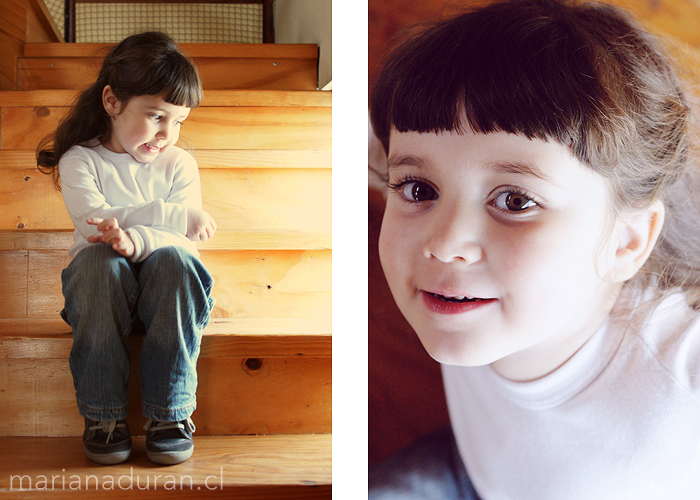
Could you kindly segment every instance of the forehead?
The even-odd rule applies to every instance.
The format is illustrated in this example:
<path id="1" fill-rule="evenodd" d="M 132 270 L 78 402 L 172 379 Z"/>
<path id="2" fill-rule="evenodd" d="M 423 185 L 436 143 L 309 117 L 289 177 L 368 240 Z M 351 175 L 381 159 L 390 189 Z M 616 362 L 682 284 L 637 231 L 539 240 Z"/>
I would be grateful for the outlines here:
<path id="1" fill-rule="evenodd" d="M 190 113 L 190 108 L 183 106 L 179 106 L 166 102 L 162 95 L 139 95 L 131 98 L 127 104 L 127 107 L 149 110 L 157 110 L 169 115 L 178 116 L 186 116 Z"/>
<path id="2" fill-rule="evenodd" d="M 570 149 L 554 141 L 545 141 L 541 139 L 529 139 L 523 135 L 498 132 L 483 134 L 470 131 L 460 132 L 455 131 L 435 133 L 401 132 L 391 130 L 388 160 L 389 171 L 408 166 L 426 170 L 435 169 L 454 171 L 477 169 L 534 178 L 554 183 L 560 183 L 570 177 L 575 183 L 593 177 L 601 177 L 571 154 Z"/>

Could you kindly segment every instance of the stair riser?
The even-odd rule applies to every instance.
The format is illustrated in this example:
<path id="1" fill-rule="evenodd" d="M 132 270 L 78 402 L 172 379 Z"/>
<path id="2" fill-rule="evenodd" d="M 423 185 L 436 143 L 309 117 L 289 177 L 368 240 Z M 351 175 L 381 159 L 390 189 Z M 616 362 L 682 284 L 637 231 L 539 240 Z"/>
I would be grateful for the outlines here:
<path id="1" fill-rule="evenodd" d="M 222 107 L 200 107 L 192 110 L 182 128 L 181 140 L 194 145 L 199 149 L 331 149 L 331 109 L 327 107 L 304 108 L 292 107 Z M 42 139 L 53 131 L 68 111 L 67 107 L 42 107 L 3 107 L 1 111 L 0 145 L 6 150 L 33 150 Z"/>
<path id="2" fill-rule="evenodd" d="M 202 355 L 198 363 L 198 407 L 193 416 L 199 435 L 294 434 L 331 432 L 331 357 L 243 358 L 209 357 Z M 1 360 L 0 373 L 0 436 L 81 436 L 84 424 L 77 411 L 72 378 L 66 359 L 19 358 Z M 141 414 L 140 380 L 138 374 L 138 339 L 129 342 L 132 353 L 132 369 L 128 420 L 133 435 L 143 434 L 145 419 Z"/>
<path id="3" fill-rule="evenodd" d="M 202 261 L 214 278 L 215 284 L 212 294 L 217 301 L 212 316 L 221 318 L 254 317 L 330 317 L 331 303 L 331 250 L 323 251 L 280 251 L 272 252 L 258 251 L 201 251 Z M 4 277 L 4 286 L 0 288 L 0 318 L 50 318 L 57 319 L 64 303 L 61 287 L 61 271 L 71 262 L 66 251 L 20 251 L 0 251 L 0 271 Z"/>
<path id="4" fill-rule="evenodd" d="M 261 59 L 193 58 L 202 79 L 204 89 L 263 89 L 286 90 L 317 90 L 317 61 L 313 59 Z M 36 57 L 36 58 L 18 58 L 18 90 L 76 89 L 81 90 L 94 83 L 102 63 L 101 59 L 87 58 L 66 58 Z"/>

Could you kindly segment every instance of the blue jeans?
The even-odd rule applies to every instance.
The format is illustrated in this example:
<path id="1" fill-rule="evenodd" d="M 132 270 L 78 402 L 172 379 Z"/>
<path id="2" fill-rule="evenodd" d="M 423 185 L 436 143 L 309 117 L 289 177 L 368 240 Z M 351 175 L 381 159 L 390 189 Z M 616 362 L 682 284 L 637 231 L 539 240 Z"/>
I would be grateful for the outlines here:
<path id="1" fill-rule="evenodd" d="M 370 469 L 368 478 L 369 500 L 480 500 L 473 487 L 458 452 L 452 431 L 448 428 L 444 430 L 426 437 L 384 462 Z"/>
<path id="2" fill-rule="evenodd" d="M 166 247 L 158 250 L 141 263 L 134 263 L 120 255 L 106 244 L 98 243 L 80 251 L 62 273 L 63 293 L 66 302 L 61 316 L 72 327 L 74 340 L 69 359 L 80 415 L 95 420 L 119 420 L 127 417 L 130 356 L 125 341 L 135 324 L 142 323 L 146 334 L 140 354 L 139 371 L 142 384 L 142 410 L 145 417 L 160 421 L 179 421 L 190 417 L 196 407 L 197 363 L 203 330 L 209 321 L 213 300 L 210 295 L 214 280 L 196 257 L 177 247 Z"/>

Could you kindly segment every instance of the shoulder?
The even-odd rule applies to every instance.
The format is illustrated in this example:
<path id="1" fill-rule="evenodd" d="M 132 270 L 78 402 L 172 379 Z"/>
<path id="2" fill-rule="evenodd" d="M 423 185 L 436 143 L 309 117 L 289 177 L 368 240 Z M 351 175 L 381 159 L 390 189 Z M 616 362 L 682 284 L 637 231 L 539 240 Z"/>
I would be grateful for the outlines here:
<path id="1" fill-rule="evenodd" d="M 176 146 L 172 146 L 163 153 L 159 159 L 166 163 L 187 168 L 197 168 L 197 163 L 194 157 L 188 151 Z"/>
<path id="2" fill-rule="evenodd" d="M 68 150 L 61 158 L 59 162 L 59 170 L 66 167 L 74 168 L 78 165 L 94 166 L 105 161 L 95 149 L 94 145 L 89 143 L 84 145 L 77 145 Z M 63 172 L 61 174 L 63 177 Z"/>
<path id="3" fill-rule="evenodd" d="M 646 353 L 648 363 L 657 365 L 683 387 L 700 398 L 700 314 L 689 306 L 684 293 L 679 291 L 668 295 L 662 299 L 649 304 L 641 319 L 634 322 L 639 325 L 637 332 L 631 338 L 630 346 L 636 344 Z"/>

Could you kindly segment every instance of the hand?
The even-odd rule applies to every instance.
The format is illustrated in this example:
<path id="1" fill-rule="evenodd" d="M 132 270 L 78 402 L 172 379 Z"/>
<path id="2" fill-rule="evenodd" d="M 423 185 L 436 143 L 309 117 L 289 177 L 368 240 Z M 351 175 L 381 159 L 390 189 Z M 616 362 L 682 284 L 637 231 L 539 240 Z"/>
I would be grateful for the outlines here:
<path id="1" fill-rule="evenodd" d="M 192 241 L 205 241 L 212 238 L 217 228 L 216 223 L 210 215 L 202 210 L 188 207 L 187 210 L 187 232 L 186 236 Z"/>
<path id="2" fill-rule="evenodd" d="M 87 241 L 91 243 L 104 242 L 112 247 L 116 251 L 123 256 L 128 258 L 132 258 L 135 252 L 135 247 L 131 237 L 120 228 L 116 218 L 111 218 L 104 220 L 100 218 L 91 218 L 86 220 L 88 224 L 97 226 L 98 231 L 102 234 L 96 234 L 88 237 Z"/>

